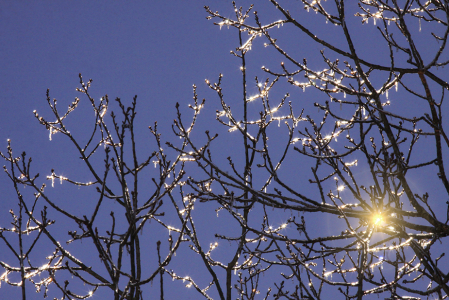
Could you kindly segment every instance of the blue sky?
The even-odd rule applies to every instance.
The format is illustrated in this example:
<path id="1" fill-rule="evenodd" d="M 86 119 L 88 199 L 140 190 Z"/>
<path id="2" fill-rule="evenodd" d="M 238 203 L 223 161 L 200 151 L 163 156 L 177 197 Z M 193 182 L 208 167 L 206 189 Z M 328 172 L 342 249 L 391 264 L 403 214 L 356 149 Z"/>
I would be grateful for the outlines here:
<path id="1" fill-rule="evenodd" d="M 57 98 L 62 110 L 79 95 L 74 89 L 80 86 L 78 74 L 82 73 L 85 81 L 93 78 L 92 95 L 98 99 L 107 93 L 112 100 L 119 96 L 129 106 L 134 95 L 138 95 L 138 123 L 141 140 L 141 154 L 146 153 L 148 145 L 154 146 L 147 127 L 158 120 L 160 130 L 167 139 L 173 139 L 171 124 L 176 115 L 175 105 L 178 101 L 186 114 L 188 104 L 192 103 L 192 85 L 197 84 L 200 98 L 213 96 L 204 83 L 205 78 L 217 78 L 219 73 L 238 75 L 238 61 L 233 60 L 229 52 L 237 43 L 236 35 L 225 29 L 220 30 L 206 19 L 207 15 L 203 7 L 208 4 L 214 9 L 234 13 L 231 4 L 218 1 L 157 1 L 113 2 L 107 1 L 55 2 L 45 1 L 11 2 L 3 1 L 0 6 L 0 53 L 2 60 L 0 71 L 0 133 L 3 143 L 2 152 L 6 152 L 6 140 L 11 139 L 13 149 L 17 155 L 24 151 L 33 158 L 33 170 L 41 175 L 42 183 L 52 168 L 65 176 L 82 180 L 85 169 L 79 166 L 77 158 L 65 139 L 56 133 L 49 142 L 49 132 L 39 125 L 32 112 L 36 110 L 40 115 L 52 119 L 46 100 L 46 90 L 50 89 L 51 98 Z M 87 197 L 84 191 L 64 185 L 48 191 L 66 208 L 80 215 L 85 206 L 80 199 Z M 9 209 L 17 210 L 14 192 L 5 175 L 0 181 L 1 190 L 0 213 L 3 227 L 10 223 Z M 84 126 L 93 115 L 88 103 L 84 102 L 68 122 L 72 127 L 72 132 L 81 136 L 91 128 Z M 0 291 L 2 297 L 15 298 L 20 294 L 20 289 L 3 284 Z M 208 121 L 201 121 L 202 126 L 214 119 L 218 102 L 215 106 L 205 109 L 210 116 Z M 84 244 L 77 250 L 88 254 L 91 249 Z M 173 291 L 167 286 L 166 296 L 175 295 L 181 290 Z M 77 196 L 71 197 L 63 187 L 75 192 Z M 183 263 L 183 269 L 196 268 L 188 263 Z M 40 251 L 53 251 L 40 245 Z M 195 292 L 190 292 L 189 297 L 196 298 Z M 66 231 L 61 230 L 61 236 L 67 236 Z M 178 283 L 176 287 L 185 290 Z"/>
<path id="2" fill-rule="evenodd" d="M 39 114 L 51 119 L 45 96 L 46 90 L 50 88 L 50 98 L 57 98 L 63 109 L 79 95 L 74 89 L 80 86 L 77 74 L 82 73 L 84 80 L 93 79 L 92 96 L 98 99 L 106 94 L 112 99 L 119 97 L 129 105 L 134 95 L 138 96 L 138 113 L 137 124 L 141 141 L 140 154 L 145 154 L 148 148 L 154 146 L 147 127 L 157 121 L 164 140 L 175 140 L 170 127 L 176 115 L 175 104 L 180 103 L 183 114 L 190 115 L 187 105 L 192 102 L 192 85 L 197 84 L 199 99 L 207 98 L 206 107 L 201 114 L 195 138 L 200 139 L 206 129 L 221 130 L 214 121 L 219 102 L 214 94 L 204 83 L 204 79 L 217 80 L 219 72 L 224 74 L 224 91 L 231 104 L 241 96 L 239 61 L 229 54 L 238 44 L 237 32 L 224 27 L 220 29 L 207 19 L 204 4 L 231 17 L 234 13 L 231 3 L 199 0 L 189 1 L 174 0 L 170 1 L 1 1 L 0 6 L 0 145 L 2 153 L 6 151 L 6 139 L 11 139 L 13 148 L 17 155 L 23 151 L 33 158 L 33 169 L 41 174 L 42 180 L 54 167 L 57 173 L 69 177 L 82 178 L 84 169 L 76 167 L 78 160 L 61 135 L 56 134 L 50 143 L 48 130 L 39 125 L 32 112 L 36 109 Z M 279 41 L 299 57 L 305 57 L 318 68 L 324 66 L 319 57 L 312 58 L 309 54 L 322 48 L 311 43 L 305 35 L 293 32 L 286 26 L 284 35 L 279 35 Z M 269 60 L 274 50 L 262 47 L 262 39 L 255 41 L 254 50 L 248 54 L 249 79 L 255 76 L 266 77 L 259 67 L 279 68 L 280 58 Z M 81 214 L 89 193 L 68 187 L 69 193 L 58 185 L 50 192 L 70 209 Z M 9 218 L 8 209 L 16 209 L 14 190 L 5 175 L 0 180 L 0 221 L 3 227 Z M 304 13 L 302 6 L 292 5 L 292 13 L 302 13 L 302 19 L 323 36 L 341 45 L 335 29 L 313 15 Z M 81 137 L 89 130 L 88 123 L 93 115 L 88 103 L 83 103 L 69 122 L 73 132 Z M 281 97 L 286 91 L 295 92 L 290 100 L 298 102 L 297 112 L 302 106 L 316 114 L 313 102 L 328 99 L 312 91 L 304 96 L 283 83 L 286 88 L 274 93 Z M 356 47 L 373 43 L 364 49 L 364 56 L 376 62 L 387 57 L 367 35 L 357 35 L 360 29 L 354 29 Z M 257 0 L 256 7 L 263 23 L 279 19 L 281 15 L 268 3 Z M 226 158 L 234 142 L 233 138 L 227 136 L 217 142 L 217 155 Z M 294 169 L 285 173 L 291 182 L 303 182 L 310 177 Z M 184 290 L 181 284 L 174 284 L 166 277 L 168 298 Z M 0 290 L 0 296 L 17 297 L 20 291 L 3 284 Z M 195 261 L 187 259 L 178 267 L 186 272 L 195 270 Z M 413 114 L 419 110 L 418 106 L 408 106 L 401 104 L 394 108 Z M 418 192 L 423 194 L 427 189 L 419 184 L 420 176 L 411 174 Z M 213 220 L 210 215 L 205 215 L 197 222 L 207 227 Z M 206 245 L 214 240 L 213 231 L 203 233 Z M 374 35 L 376 30 L 372 24 L 363 26 L 364 31 Z M 252 81 L 247 83 L 249 91 L 257 92 L 256 84 Z M 238 4 L 246 8 L 251 2 L 241 0 Z M 325 219 L 310 220 L 318 224 L 330 221 Z M 185 295 L 196 300 L 195 291 Z M 275 222 L 282 223 L 284 216 L 278 216 Z M 436 213 L 445 214 L 445 206 Z M 281 137 L 275 135 L 272 139 L 282 141 Z M 295 167 L 303 163 L 295 161 Z M 213 212 L 213 207 L 204 210 Z M 365 176 L 362 169 L 360 176 Z"/>

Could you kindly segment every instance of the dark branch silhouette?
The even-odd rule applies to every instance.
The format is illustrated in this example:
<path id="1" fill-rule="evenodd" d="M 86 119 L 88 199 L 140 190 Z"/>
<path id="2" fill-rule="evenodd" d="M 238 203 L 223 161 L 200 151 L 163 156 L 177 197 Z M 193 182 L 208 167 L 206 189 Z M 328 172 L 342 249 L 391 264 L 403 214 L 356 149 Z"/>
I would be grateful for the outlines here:
<path id="1" fill-rule="evenodd" d="M 206 103 L 199 99 L 194 85 L 194 103 L 189 106 L 191 117 L 186 117 L 178 103 L 172 130 L 177 139 L 164 143 L 155 123 L 150 129 L 157 148 L 141 158 L 136 133 L 137 96 L 128 107 L 118 98 L 118 113 L 111 112 L 108 95 L 95 101 L 90 93 L 92 80 L 85 82 L 80 74 L 80 94 L 90 102 L 94 113 L 86 143 L 71 133 L 66 121 L 82 100 L 76 98 L 63 113 L 47 91 L 47 101 L 53 117 L 45 118 L 34 112 L 36 119 L 53 135 L 62 135 L 71 142 L 92 181 L 75 180 L 59 174 L 56 167 L 46 179 L 52 183 L 63 182 L 83 188 L 95 187 L 96 197 L 88 200 L 92 209 L 79 215 L 53 198 L 39 176 L 31 171 L 31 161 L 24 153 L 16 157 L 8 140 L 7 152 L 0 154 L 6 161 L 5 171 L 17 195 L 18 210 L 11 209 L 12 222 L 0 224 L 1 252 L 11 252 L 15 261 L 0 260 L 3 271 L 0 280 L 22 289 L 23 300 L 32 286 L 38 291 L 59 290 L 62 299 L 85 299 L 104 289 L 109 289 L 116 299 L 148 299 L 143 286 L 150 286 L 163 300 L 168 288 L 181 281 L 207 299 L 328 299 L 332 296 L 344 299 L 358 299 L 377 294 L 386 299 L 445 299 L 449 293 L 449 265 L 444 257 L 449 233 L 449 183 L 446 172 L 449 141 L 443 121 L 449 110 L 443 105 L 448 84 L 443 68 L 449 62 L 446 44 L 449 32 L 449 2 L 445 0 L 420 1 L 374 0 L 344 1 L 301 0 L 287 5 L 271 0 L 272 8 L 283 17 L 276 21 L 264 23 L 269 16 L 260 16 L 252 5 L 246 10 L 233 3 L 234 16 L 205 7 L 209 18 L 220 28 L 234 29 L 237 47 L 231 53 L 241 64 L 241 98 L 237 101 L 226 97 L 225 79 L 221 73 L 215 82 L 206 79 L 207 86 L 216 93 L 219 108 L 215 116 L 220 127 L 200 128 L 197 122 Z M 262 69 L 266 78 L 250 78 L 249 51 L 256 51 L 258 39 L 272 51 Z M 193 253 L 198 258 L 201 277 L 176 273 L 182 262 L 173 262 L 177 251 Z M 70 243 L 89 243 L 96 252 L 97 263 L 81 260 L 69 251 Z M 339 34 L 337 39 L 323 38 L 313 24 L 302 19 L 307 12 Z M 31 255 L 41 241 L 46 245 L 45 264 L 37 266 Z M 218 218 L 205 229 L 198 222 L 201 217 L 193 208 L 209 215 L 211 206 Z M 166 240 L 147 243 L 142 238 L 162 229 L 168 233 Z M 73 227 L 64 241 L 56 232 L 55 224 L 61 221 Z M 292 51 L 283 40 L 307 37 L 302 48 Z M 305 101 L 288 92 L 279 97 L 278 89 L 296 92 L 315 91 Z M 380 61 L 365 54 L 373 46 L 388 59 Z M 71 290 L 77 282 L 89 286 L 90 290 L 83 294 Z M 307 49 L 312 43 L 325 49 L 314 53 Z M 423 178 L 423 185 L 413 183 L 411 173 Z M 203 232 L 214 232 L 215 241 L 206 240 Z M 105 208 L 110 216 L 108 220 L 98 217 Z M 232 143 L 227 141 L 218 128 L 224 128 Z M 416 107 L 414 116 L 405 107 Z M 228 143 L 224 155 L 220 143 Z M 312 112 L 305 102 L 315 103 Z M 255 83 L 255 94 L 247 87 Z M 215 251 L 224 246 L 226 254 Z M 398 100 L 389 100 L 392 93 Z"/>

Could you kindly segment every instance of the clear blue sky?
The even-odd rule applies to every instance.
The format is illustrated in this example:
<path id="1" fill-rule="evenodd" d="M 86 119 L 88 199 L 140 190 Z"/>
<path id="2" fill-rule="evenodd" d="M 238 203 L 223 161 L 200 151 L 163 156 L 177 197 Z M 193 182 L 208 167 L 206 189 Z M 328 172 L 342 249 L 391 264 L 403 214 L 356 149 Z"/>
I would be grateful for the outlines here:
<path id="1" fill-rule="evenodd" d="M 142 154 L 146 153 L 145 143 L 153 140 L 146 128 L 158 120 L 160 130 L 167 139 L 173 139 L 170 125 L 175 117 L 175 103 L 179 102 L 186 113 L 188 104 L 192 103 L 192 85 L 197 83 L 200 98 L 209 97 L 209 103 L 215 105 L 203 111 L 209 112 L 208 122 L 214 120 L 218 103 L 204 83 L 205 78 L 216 79 L 221 71 L 229 81 L 239 73 L 239 63 L 229 55 L 229 51 L 237 46 L 238 40 L 235 31 L 219 29 L 206 19 L 205 5 L 210 5 L 213 9 L 227 12 L 230 17 L 233 13 L 232 5 L 223 1 L 178 1 L 80 1 L 76 2 L 32 1 L 2 1 L 0 5 L 0 91 L 0 137 L 2 152 L 6 152 L 6 139 L 11 139 L 13 148 L 17 155 L 24 151 L 33 158 L 33 170 L 40 173 L 42 182 L 51 169 L 66 176 L 82 180 L 84 171 L 65 139 L 60 135 L 54 135 L 50 143 L 48 131 L 39 125 L 32 112 L 36 110 L 42 116 L 53 118 L 47 105 L 45 93 L 49 88 L 51 98 L 57 98 L 60 109 L 65 109 L 74 98 L 81 95 L 74 90 L 80 86 L 77 74 L 82 73 L 85 80 L 93 78 L 92 95 L 98 99 L 107 93 L 112 100 L 119 96 L 129 106 L 134 95 L 138 95 L 138 124 L 142 141 Z M 4 174 L 0 181 L 0 221 L 6 228 L 10 221 L 9 209 L 17 211 L 14 190 Z M 48 192 L 58 198 L 57 202 L 78 214 L 82 214 L 84 190 L 75 190 L 77 196 L 68 195 L 62 187 L 71 188 L 65 185 Z M 81 97 L 83 103 L 69 121 L 73 131 L 81 136 L 92 128 L 86 125 L 92 113 L 88 103 Z M 0 290 L 0 297 L 14 298 L 19 296 L 20 290 L 3 284 Z M 175 283 L 176 290 L 170 288 L 171 281 L 166 276 L 167 296 L 174 299 L 174 295 L 185 290 L 180 283 Z M 190 299 L 196 299 L 196 292 L 190 290 Z M 240 84 L 238 76 L 229 86 Z M 192 269 L 196 266 L 186 263 L 184 269 Z M 52 250 L 51 246 L 47 251 L 48 256 Z M 67 237 L 66 230 L 60 234 Z M 165 242 L 167 237 L 158 237 Z M 151 246 L 157 241 L 154 237 Z M 30 289 L 29 297 L 34 295 Z M 36 264 L 44 263 L 42 259 Z M 198 132 L 204 132 L 204 127 Z"/>
<path id="2" fill-rule="evenodd" d="M 79 86 L 78 74 L 82 73 L 85 80 L 93 78 L 92 95 L 98 99 L 107 93 L 111 99 L 119 97 L 129 104 L 134 95 L 138 95 L 138 118 L 143 146 L 140 150 L 143 155 L 151 141 L 147 127 L 157 120 L 164 137 L 173 140 L 170 124 L 175 117 L 175 103 L 180 102 L 183 111 L 188 115 L 187 104 L 192 103 L 192 84 L 198 85 L 199 99 L 206 98 L 208 102 L 199 124 L 198 133 L 204 132 L 207 126 L 214 129 L 215 110 L 219 108 L 218 100 L 204 83 L 205 79 L 215 80 L 220 72 L 224 74 L 226 94 L 229 99 L 241 97 L 239 62 L 228 53 L 238 45 L 237 31 L 220 29 L 207 19 L 204 4 L 229 16 L 234 15 L 232 5 L 223 1 L 195 1 L 172 0 L 163 1 L 0 1 L 0 146 L 2 152 L 6 152 L 6 139 L 11 139 L 13 148 L 18 156 L 23 151 L 33 158 L 33 170 L 41 174 L 42 180 L 54 167 L 57 172 L 69 177 L 82 178 L 83 169 L 76 169 L 77 158 L 71 156 L 63 137 L 56 135 L 49 141 L 48 133 L 33 116 L 32 111 L 36 110 L 42 115 L 52 119 L 46 101 L 45 92 L 49 88 L 51 97 L 59 100 L 61 109 L 66 107 L 75 97 L 80 96 L 74 89 Z M 0 223 L 3 227 L 9 221 L 9 208 L 17 209 L 14 192 L 6 176 L 0 177 Z M 265 66 L 279 67 L 280 59 L 267 60 L 270 49 L 264 49 L 260 40 L 254 44 L 259 48 L 248 55 L 251 79 L 256 75 L 264 77 L 260 67 L 265 60 Z M 303 51 L 296 57 L 307 57 L 309 51 L 322 49 L 313 45 L 304 35 L 297 34 L 284 39 L 287 48 L 293 51 Z M 84 126 L 92 113 L 87 104 L 70 121 L 74 131 L 82 136 Z M 53 196 L 61 198 L 60 202 L 69 201 L 72 209 L 81 214 L 83 190 L 78 196 L 59 193 L 64 189 L 56 186 Z M 264 23 L 281 18 L 270 4 L 257 0 L 256 8 Z M 323 37 L 333 39 L 338 45 L 338 39 L 324 22 L 313 24 L 312 16 L 304 15 L 303 19 L 319 29 Z M 168 299 L 175 299 L 175 294 L 185 291 L 181 284 L 174 284 L 166 277 Z M 12 299 L 21 291 L 2 284 L 0 291 L 0 298 L 6 297 Z M 367 47 L 364 54 L 375 61 L 384 58 L 373 43 L 372 47 Z M 314 102 L 327 100 L 323 96 L 298 103 L 297 112 L 302 105 L 311 110 Z M 226 139 L 220 141 L 227 147 L 220 153 L 224 157 L 232 149 Z M 356 39 L 356 45 L 373 42 L 361 36 Z M 196 292 L 190 290 L 184 299 L 197 299 Z M 319 57 L 309 58 L 310 62 L 322 67 Z M 182 268 L 192 270 L 196 267 L 191 261 Z M 304 100 L 297 92 L 291 101 Z M 248 6 L 251 1 L 240 1 L 238 5 Z M 304 10 L 299 5 L 292 12 L 299 12 Z M 424 193 L 426 188 L 418 186 L 419 193 Z M 251 82 L 248 86 L 256 91 L 255 85 Z M 403 108 L 413 114 L 413 108 Z M 4 251 L 4 245 L 0 243 L 0 252 Z M 212 239 L 206 231 L 205 237 Z M 304 176 L 298 173 L 290 176 Z"/>

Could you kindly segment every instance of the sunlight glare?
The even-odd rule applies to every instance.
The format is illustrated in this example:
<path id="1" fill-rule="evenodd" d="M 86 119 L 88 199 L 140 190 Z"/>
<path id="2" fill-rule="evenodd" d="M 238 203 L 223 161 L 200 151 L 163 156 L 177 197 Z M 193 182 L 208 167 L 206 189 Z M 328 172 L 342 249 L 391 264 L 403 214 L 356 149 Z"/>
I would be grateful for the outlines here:
<path id="1" fill-rule="evenodd" d="M 380 213 L 376 213 L 373 218 L 374 225 L 380 225 L 381 222 L 382 224 L 383 219 L 381 214 Z"/>

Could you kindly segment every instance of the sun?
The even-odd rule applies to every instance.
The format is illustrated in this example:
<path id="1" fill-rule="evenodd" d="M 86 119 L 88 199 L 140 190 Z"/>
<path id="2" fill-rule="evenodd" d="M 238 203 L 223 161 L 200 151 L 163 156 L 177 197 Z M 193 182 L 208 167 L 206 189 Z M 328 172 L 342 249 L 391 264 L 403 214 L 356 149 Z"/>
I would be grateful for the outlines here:
<path id="1" fill-rule="evenodd" d="M 382 215 L 380 213 L 376 213 L 373 217 L 373 221 L 374 225 L 380 225 L 382 223 L 383 219 Z"/>

